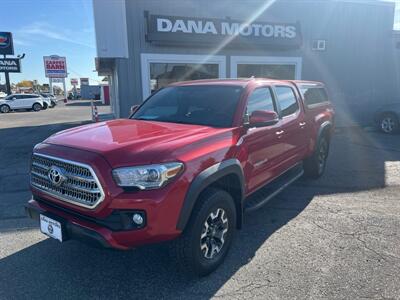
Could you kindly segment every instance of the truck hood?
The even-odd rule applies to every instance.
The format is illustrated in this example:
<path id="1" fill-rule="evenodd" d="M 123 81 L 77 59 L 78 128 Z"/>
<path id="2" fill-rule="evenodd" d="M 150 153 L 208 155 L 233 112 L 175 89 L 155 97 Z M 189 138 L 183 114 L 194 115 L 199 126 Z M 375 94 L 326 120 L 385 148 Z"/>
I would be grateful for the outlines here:
<path id="1" fill-rule="evenodd" d="M 121 119 L 104 122 L 81 126 L 59 132 L 49 137 L 44 143 L 64 146 L 86 150 L 98 153 L 104 156 L 113 167 L 123 166 L 128 164 L 133 165 L 163 162 L 175 159 L 179 159 L 179 154 L 187 147 L 195 147 L 199 143 L 204 145 L 205 140 L 216 138 L 221 142 L 221 135 L 226 137 L 227 144 L 231 144 L 232 140 L 232 129 L 222 128 L 214 128 L 206 126 L 159 122 L 128 119 Z"/>

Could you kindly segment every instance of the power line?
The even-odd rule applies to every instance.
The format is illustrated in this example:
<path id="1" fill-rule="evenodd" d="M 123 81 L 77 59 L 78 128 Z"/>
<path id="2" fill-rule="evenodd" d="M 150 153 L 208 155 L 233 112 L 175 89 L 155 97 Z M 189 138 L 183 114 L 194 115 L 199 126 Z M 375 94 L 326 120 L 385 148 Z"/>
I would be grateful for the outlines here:
<path id="1" fill-rule="evenodd" d="M 91 80 L 96 82 L 100 84 L 103 82 L 96 79 L 90 78 L 92 77 L 82 76 L 83 75 L 77 72 L 73 69 L 69 67 L 68 69 L 73 73 L 79 77 L 81 78 L 85 78 L 85 77 L 90 79 Z"/>

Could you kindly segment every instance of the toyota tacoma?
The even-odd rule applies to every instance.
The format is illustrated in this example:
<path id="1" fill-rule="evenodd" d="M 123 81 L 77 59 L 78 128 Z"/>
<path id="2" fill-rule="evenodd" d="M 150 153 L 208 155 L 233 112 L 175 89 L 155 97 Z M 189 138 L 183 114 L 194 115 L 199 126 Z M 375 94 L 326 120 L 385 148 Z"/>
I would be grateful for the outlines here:
<path id="1" fill-rule="evenodd" d="M 302 175 L 318 179 L 324 172 L 334 125 L 334 113 L 323 84 L 318 82 L 259 79 L 204 80 L 175 83 L 159 90 L 132 111 L 130 118 L 97 123 L 81 126 L 56 133 L 34 147 L 31 162 L 31 187 L 33 196 L 26 206 L 27 215 L 37 220 L 43 233 L 62 242 L 72 238 L 103 247 L 124 250 L 152 243 L 168 242 L 169 249 L 185 269 L 199 275 L 209 274 L 222 263 L 232 243 L 236 230 L 241 228 L 245 218 L 245 212 L 257 209 Z"/>

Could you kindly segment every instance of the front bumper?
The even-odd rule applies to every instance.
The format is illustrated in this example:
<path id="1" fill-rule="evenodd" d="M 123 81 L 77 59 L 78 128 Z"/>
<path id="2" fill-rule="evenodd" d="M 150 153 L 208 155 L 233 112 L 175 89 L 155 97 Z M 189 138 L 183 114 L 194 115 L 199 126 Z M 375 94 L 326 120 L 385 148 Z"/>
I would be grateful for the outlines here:
<path id="1" fill-rule="evenodd" d="M 78 240 L 97 247 L 125 250 L 139 246 L 144 244 L 157 242 L 149 233 L 146 226 L 134 229 L 116 229 L 111 226 L 102 219 L 96 220 L 61 208 L 44 202 L 32 199 L 26 204 L 25 209 L 28 216 L 33 219 L 39 220 L 41 214 L 45 215 L 61 223 L 63 230 L 63 241 L 71 239 Z"/>
<path id="2" fill-rule="evenodd" d="M 68 221 L 47 211 L 42 209 L 31 203 L 29 203 L 25 206 L 25 210 L 28 216 L 32 219 L 39 221 L 40 214 L 44 214 L 58 221 L 62 224 L 63 229 L 64 241 L 70 239 L 74 239 L 82 241 L 93 246 L 104 248 L 113 248 L 111 244 L 100 234 L 93 230 L 81 226 Z"/>

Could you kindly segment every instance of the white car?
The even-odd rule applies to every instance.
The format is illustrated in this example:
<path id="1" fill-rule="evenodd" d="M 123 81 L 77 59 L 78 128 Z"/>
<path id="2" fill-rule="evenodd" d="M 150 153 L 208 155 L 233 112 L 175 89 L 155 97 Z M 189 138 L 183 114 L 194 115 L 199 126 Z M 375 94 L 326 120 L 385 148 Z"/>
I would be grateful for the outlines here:
<path id="1" fill-rule="evenodd" d="M 48 107 L 52 108 L 56 106 L 57 104 L 57 98 L 53 95 L 49 93 L 40 93 L 41 96 L 46 99 L 50 99 L 50 106 Z"/>
<path id="2" fill-rule="evenodd" d="M 7 94 L 1 91 L 0 94 L 0 99 L 3 98 L 4 98 L 8 95 Z"/>
<path id="3" fill-rule="evenodd" d="M 44 110 L 48 108 L 51 108 L 52 106 L 51 99 L 48 97 L 44 97 L 40 95 L 37 95 L 37 96 L 42 98 L 43 104 L 43 108 L 41 109 L 45 109 Z"/>
<path id="4" fill-rule="evenodd" d="M 0 100 L 0 113 L 7 113 L 13 110 L 26 109 L 35 111 L 39 111 L 44 108 L 45 104 L 42 97 L 36 94 L 11 94 L 5 98 Z"/>

